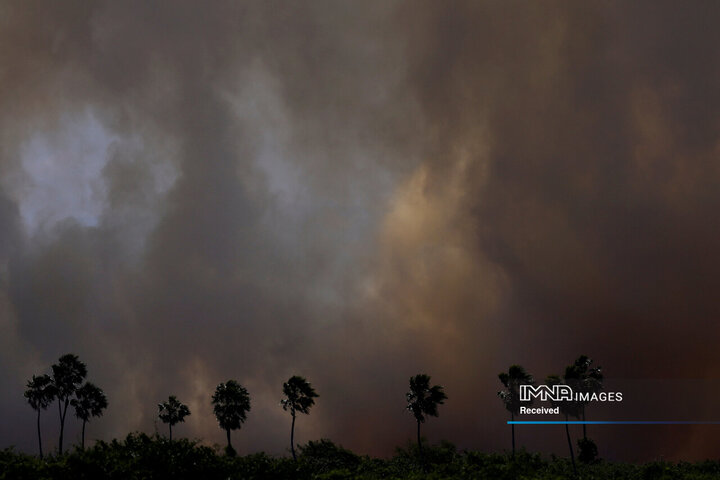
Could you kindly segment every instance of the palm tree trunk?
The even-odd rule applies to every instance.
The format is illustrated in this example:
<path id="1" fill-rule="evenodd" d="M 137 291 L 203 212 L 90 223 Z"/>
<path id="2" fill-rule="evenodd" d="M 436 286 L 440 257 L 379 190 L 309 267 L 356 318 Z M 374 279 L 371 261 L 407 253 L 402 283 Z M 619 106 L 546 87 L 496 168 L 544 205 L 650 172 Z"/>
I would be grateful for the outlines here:
<path id="1" fill-rule="evenodd" d="M 39 454 L 41 459 L 43 458 L 43 454 L 41 437 L 40 418 L 40 408 L 38 408 L 37 417 L 37 429 L 39 445 Z"/>
<path id="2" fill-rule="evenodd" d="M 418 419 L 417 424 L 417 437 L 419 453 L 421 464 L 423 468 L 424 471 L 427 471 L 427 468 L 425 462 L 421 439 L 420 431 L 421 425 L 420 427 L 420 422 Z"/>
<path id="3" fill-rule="evenodd" d="M 586 422 L 585 411 L 585 407 L 583 404 L 582 408 L 582 412 L 583 430 L 583 436 L 584 440 L 587 440 L 586 425 L 585 420 Z"/>
<path id="4" fill-rule="evenodd" d="M 169 441 L 172 442 L 172 426 L 173 425 L 169 424 Z"/>
<path id="5" fill-rule="evenodd" d="M 570 452 L 573 469 L 575 477 L 577 477 L 577 470 L 574 455 L 572 444 L 569 432 L 569 426 L 567 422 L 569 419 L 568 415 L 566 413 L 566 421 L 565 426 L 567 439 Z"/>
<path id="6" fill-rule="evenodd" d="M 515 453 L 515 424 L 513 423 L 511 424 L 512 440 L 512 456 L 514 459 Z M 515 413 L 511 412 L 511 421 L 515 422 L 514 421 L 514 414 Z"/>
<path id="7" fill-rule="evenodd" d="M 420 426 L 420 422 L 418 419 L 417 424 L 417 435 L 418 449 L 421 456 L 422 458 L 422 447 L 420 431 L 421 427 Z"/>
<path id="8" fill-rule="evenodd" d="M 66 399 L 64 411 L 61 404 L 59 399 L 58 401 L 60 417 L 60 425 L 59 448 L 59 454 L 62 455 L 63 451 L 64 423 L 68 405 L 69 401 Z"/>
<path id="9" fill-rule="evenodd" d="M 296 455 L 294 447 L 294 431 L 295 419 L 295 415 L 293 412 L 292 416 L 291 437 L 291 449 L 294 461 L 295 460 L 296 462 Z"/>
<path id="10" fill-rule="evenodd" d="M 417 421 L 417 438 L 419 453 L 422 461 L 423 456 L 423 452 L 421 438 L 421 428 L 420 421 Z"/>
<path id="11" fill-rule="evenodd" d="M 231 429 L 227 427 L 226 432 L 228 445 L 226 449 L 226 455 L 229 457 L 233 457 L 237 456 L 237 453 L 233 447 L 231 441 Z"/>
<path id="12" fill-rule="evenodd" d="M 82 425 L 81 445 L 81 450 L 84 450 L 84 444 L 85 430 L 86 422 L 84 419 Z"/>

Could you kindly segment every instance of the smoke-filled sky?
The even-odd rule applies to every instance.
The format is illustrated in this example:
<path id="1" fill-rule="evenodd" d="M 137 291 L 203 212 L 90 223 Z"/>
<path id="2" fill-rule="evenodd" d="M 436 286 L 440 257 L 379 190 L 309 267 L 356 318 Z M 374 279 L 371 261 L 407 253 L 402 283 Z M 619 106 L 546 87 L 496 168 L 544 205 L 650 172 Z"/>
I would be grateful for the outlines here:
<path id="1" fill-rule="evenodd" d="M 600 363 L 609 382 L 625 378 L 627 404 L 607 411 L 608 419 L 715 420 L 720 334 L 720 136 L 720 5 L 709 2 L 291 2 L 1 1 L 0 12 L 0 445 L 35 452 L 34 413 L 22 397 L 27 380 L 70 351 L 88 364 L 89 379 L 106 390 L 111 407 L 88 425 L 88 439 L 110 439 L 134 431 L 166 431 L 157 418 L 157 403 L 175 393 L 193 412 L 176 434 L 222 445 L 224 437 L 212 414 L 209 397 L 218 383 L 234 377 L 251 393 L 252 411 L 234 441 L 240 452 L 288 453 L 290 416 L 279 407 L 282 382 L 295 373 L 307 377 L 320 395 L 310 415 L 297 419 L 297 442 L 326 437 L 362 453 L 385 455 L 414 437 L 414 419 L 404 411 L 408 377 L 423 371 L 445 387 L 449 399 L 422 429 L 432 443 L 446 438 L 462 448 L 501 451 L 510 447 L 508 415 L 497 396 L 498 373 L 519 362 L 540 380 L 586 353 Z M 717 458 L 720 427 L 591 427 L 602 457 L 631 460 Z M 518 444 L 547 453 L 566 454 L 562 427 L 517 427 Z M 55 408 L 42 414 L 46 442 L 54 446 L 58 428 Z M 75 442 L 80 430 L 73 418 L 68 437 Z M 699 418 L 674 418 L 685 411 Z M 665 388 L 665 398 L 648 392 Z"/>

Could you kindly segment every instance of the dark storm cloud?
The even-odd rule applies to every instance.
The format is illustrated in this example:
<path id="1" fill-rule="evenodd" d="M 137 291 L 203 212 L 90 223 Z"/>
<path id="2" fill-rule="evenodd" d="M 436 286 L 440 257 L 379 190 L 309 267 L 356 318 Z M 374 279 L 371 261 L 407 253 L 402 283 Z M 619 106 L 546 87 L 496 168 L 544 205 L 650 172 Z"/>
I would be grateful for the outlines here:
<path id="1" fill-rule="evenodd" d="M 711 375 L 717 364 L 713 346 L 717 266 L 717 126 L 717 14 L 710 3 L 679 10 L 672 4 L 481 3 L 476 2 L 392 4 L 235 2 L 25 3 L 0 6 L 1 85 L 0 305 L 3 353 L 2 406 L 14 419 L 0 434 L 4 442 L 33 448 L 30 410 L 21 403 L 23 382 L 69 350 L 87 360 L 92 380 L 106 388 L 112 406 L 104 418 L 91 424 L 91 436 L 107 438 L 135 429 L 153 431 L 156 403 L 173 392 L 193 409 L 183 433 L 222 442 L 207 400 L 216 383 L 236 377 L 253 395 L 253 412 L 238 439 L 241 450 L 283 452 L 288 422 L 278 405 L 281 382 L 294 373 L 308 376 L 321 395 L 313 413 L 299 424 L 299 441 L 326 435 L 362 452 L 387 453 L 414 433 L 402 402 L 408 376 L 425 370 L 446 387 L 450 400 L 426 432 L 472 448 L 501 449 L 509 443 L 495 375 L 517 361 L 540 377 L 559 370 L 581 352 L 596 357 L 610 377 L 694 377 Z M 597 431 L 599 443 L 616 445 L 615 457 L 633 445 L 632 457 L 711 455 L 708 430 L 668 430 L 640 448 L 628 431 Z M 518 438 L 529 447 L 553 450 L 544 432 L 526 430 Z M 59 189 L 53 202 L 42 195 L 50 185 Z M 63 166 L 51 179 L 47 165 Z"/>

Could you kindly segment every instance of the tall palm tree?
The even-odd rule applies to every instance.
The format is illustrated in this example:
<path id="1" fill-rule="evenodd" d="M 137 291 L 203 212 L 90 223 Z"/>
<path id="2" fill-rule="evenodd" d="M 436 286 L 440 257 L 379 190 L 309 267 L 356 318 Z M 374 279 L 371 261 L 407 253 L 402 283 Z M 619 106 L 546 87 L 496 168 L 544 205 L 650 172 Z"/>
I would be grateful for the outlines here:
<path id="1" fill-rule="evenodd" d="M 102 389 L 90 382 L 87 382 L 76 391 L 76 398 L 71 400 L 71 404 L 75 409 L 75 413 L 76 417 L 82 420 L 81 450 L 84 450 L 85 428 L 91 417 L 101 417 L 103 412 L 108 406 L 108 401 Z"/>
<path id="2" fill-rule="evenodd" d="M 580 414 L 580 403 L 574 400 L 565 400 L 563 401 L 551 401 L 552 408 L 559 407 L 560 413 L 564 414 L 566 422 L 565 425 L 566 436 L 570 453 L 574 473 L 577 478 L 577 471 L 574 453 L 570 436 L 568 420 L 570 416 L 578 418 Z M 575 391 L 576 380 L 574 366 L 572 365 L 566 368 L 566 373 L 562 378 L 557 375 L 551 375 L 546 378 L 546 383 L 548 386 L 559 385 L 569 385 Z"/>
<path id="3" fill-rule="evenodd" d="M 221 428 L 225 430 L 227 435 L 227 455 L 235 456 L 235 451 L 232 446 L 231 441 L 231 430 L 240 429 L 246 419 L 251 407 L 248 391 L 235 380 L 228 380 L 228 383 L 220 383 L 212 397 L 213 410 Z"/>
<path id="4" fill-rule="evenodd" d="M 41 460 L 43 457 L 40 422 L 40 414 L 41 410 L 45 410 L 55 400 L 55 390 L 52 378 L 48 375 L 37 376 L 33 375 L 32 379 L 27 384 L 27 389 L 23 394 L 32 408 L 37 411 L 37 430 L 39 446 L 39 453 Z"/>
<path id="5" fill-rule="evenodd" d="M 176 396 L 170 395 L 167 401 L 158 404 L 159 413 L 158 416 L 163 422 L 169 425 L 169 439 L 172 443 L 172 427 L 178 423 L 184 422 L 185 417 L 190 415 L 190 409 L 179 401 Z"/>
<path id="6" fill-rule="evenodd" d="M 74 354 L 66 354 L 59 358 L 58 363 L 52 365 L 53 378 L 52 378 L 59 409 L 60 423 L 59 454 L 63 453 L 63 445 L 64 427 L 67 410 L 71 400 L 87 375 L 87 369 L 85 364 Z"/>
<path id="7" fill-rule="evenodd" d="M 603 376 L 601 367 L 591 367 L 593 360 L 586 355 L 582 355 L 576 359 L 574 363 L 566 368 L 566 381 L 571 384 L 572 389 L 583 394 L 594 394 L 600 392 L 603 388 Z M 586 463 L 592 462 L 597 456 L 597 448 L 594 442 L 587 437 L 587 428 L 585 410 L 589 400 L 580 400 L 578 404 L 580 418 L 583 420 L 583 437 L 578 440 L 579 453 L 578 456 L 579 460 Z"/>
<path id="8" fill-rule="evenodd" d="M 603 388 L 603 378 L 602 370 L 600 366 L 590 368 L 594 360 L 585 355 L 581 355 L 573 364 L 573 376 L 577 381 L 577 388 L 579 392 L 586 393 L 599 393 Z M 580 408 L 581 421 L 586 422 L 585 409 L 588 402 L 584 401 L 579 404 Z M 587 441 L 587 435 L 586 424 L 583 422 L 583 439 Z"/>
<path id="9" fill-rule="evenodd" d="M 514 421 L 516 415 L 518 415 L 521 406 L 528 406 L 532 405 L 533 401 L 520 401 L 520 385 L 532 385 L 535 383 L 533 378 L 521 365 L 512 365 L 507 373 L 503 372 L 497 376 L 505 388 L 505 390 L 498 391 L 498 395 L 511 415 L 511 421 Z M 515 425 L 511 423 L 512 445 L 512 455 L 514 458 L 515 452 Z"/>
<path id="10" fill-rule="evenodd" d="M 320 397 L 304 377 L 296 376 L 292 376 L 288 381 L 283 384 L 283 393 L 285 397 L 280 401 L 284 411 L 289 411 L 292 417 L 291 436 L 291 449 L 294 461 L 296 456 L 294 445 L 294 428 L 296 416 L 296 411 L 305 414 L 309 414 L 310 407 L 314 405 L 314 398 Z"/>
<path id="11" fill-rule="evenodd" d="M 442 386 L 438 385 L 430 386 L 431 377 L 425 374 L 419 374 L 410 378 L 409 383 L 410 387 L 410 391 L 406 393 L 407 406 L 407 410 L 413 414 L 417 423 L 417 439 L 419 452 L 424 464 L 420 430 L 421 423 L 425 422 L 427 416 L 438 416 L 438 405 L 444 404 L 444 402 L 447 398 Z"/>

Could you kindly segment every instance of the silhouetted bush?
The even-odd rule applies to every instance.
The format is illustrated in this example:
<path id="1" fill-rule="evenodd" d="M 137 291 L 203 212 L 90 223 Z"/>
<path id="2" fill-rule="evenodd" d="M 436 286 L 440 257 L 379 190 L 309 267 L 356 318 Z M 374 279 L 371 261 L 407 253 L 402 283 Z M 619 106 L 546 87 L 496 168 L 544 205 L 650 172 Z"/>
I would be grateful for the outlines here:
<path id="1" fill-rule="evenodd" d="M 591 463 L 595 462 L 598 456 L 598 452 L 596 444 L 590 439 L 582 438 L 578 440 L 578 458 L 581 462 L 586 463 Z"/>
<path id="2" fill-rule="evenodd" d="M 307 444 L 299 447 L 300 453 L 297 458 L 302 468 L 317 474 L 323 474 L 328 473 L 334 470 L 340 470 L 355 471 L 361 462 L 361 457 L 348 450 L 336 445 L 331 441 L 327 439 L 322 439 L 318 441 L 311 441 Z"/>

